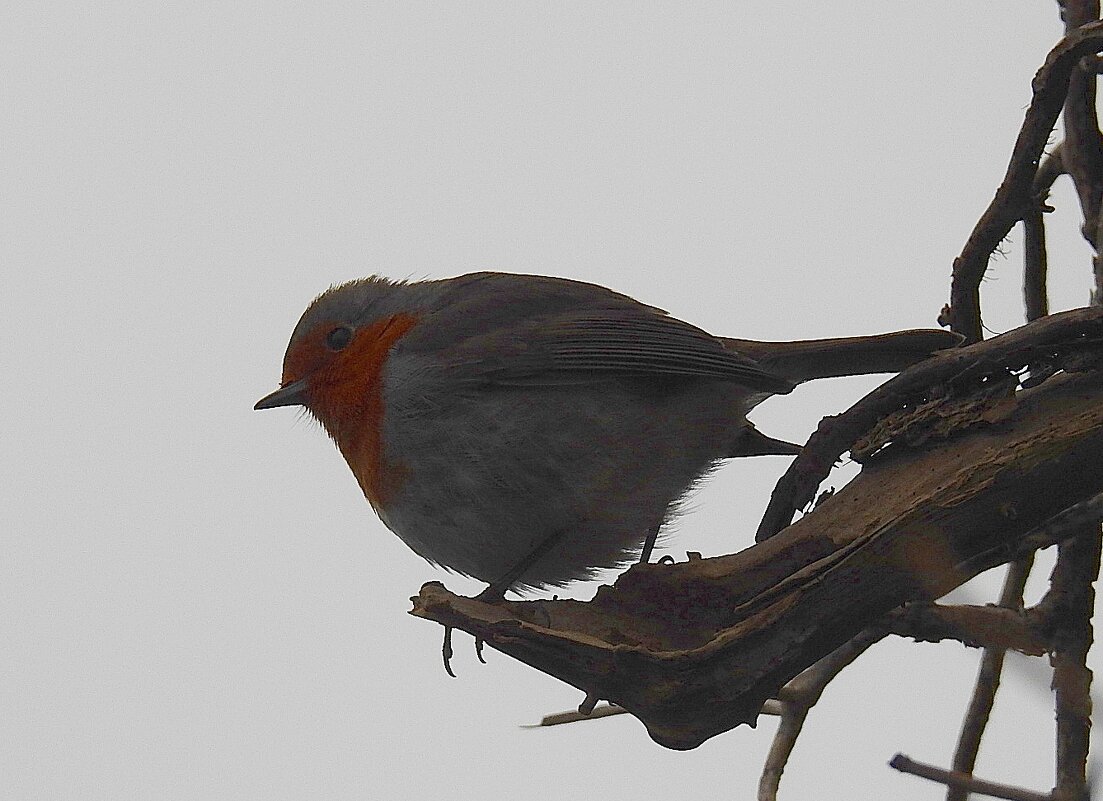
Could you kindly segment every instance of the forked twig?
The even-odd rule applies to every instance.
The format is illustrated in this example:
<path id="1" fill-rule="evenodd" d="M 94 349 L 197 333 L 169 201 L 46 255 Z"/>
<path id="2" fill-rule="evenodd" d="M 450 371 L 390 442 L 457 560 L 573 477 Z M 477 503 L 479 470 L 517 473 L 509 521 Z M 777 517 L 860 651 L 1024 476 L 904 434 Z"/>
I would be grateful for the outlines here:
<path id="1" fill-rule="evenodd" d="M 1056 784 L 1053 797 L 1059 801 L 1087 801 L 1087 766 L 1092 706 L 1090 693 L 1092 674 L 1085 661 L 1093 639 L 1092 617 L 1095 597 L 1093 584 L 1099 572 L 1101 542 L 1098 523 L 1086 528 L 1086 535 L 1060 543 L 1057 562 L 1051 577 L 1051 589 L 1043 601 L 1054 624 L 1053 675 L 1057 727 L 1056 738 Z"/>
<path id="2" fill-rule="evenodd" d="M 897 754 L 889 761 L 889 766 L 899 771 L 940 783 L 953 788 L 959 788 L 967 793 L 971 792 L 1014 801 L 1054 801 L 1050 793 L 1040 793 L 1013 786 L 978 779 L 968 774 L 945 770 L 932 765 L 916 761 L 902 754 Z"/>
<path id="3" fill-rule="evenodd" d="M 542 728 L 586 721 L 626 714 L 630 714 L 624 708 L 613 704 L 599 704 L 588 714 L 575 710 L 571 710 L 545 715 L 538 724 L 531 724 L 523 725 L 522 728 Z M 770 716 L 780 716 L 782 712 L 782 703 L 774 699 L 768 699 L 762 707 L 760 714 Z"/>
<path id="4" fill-rule="evenodd" d="M 857 635 L 848 642 L 820 660 L 790 681 L 779 694 L 782 707 L 781 720 L 766 758 L 758 789 L 757 801 L 776 801 L 781 776 L 803 727 L 809 711 L 818 701 L 828 684 L 847 666 L 853 662 L 871 646 L 886 636 L 887 630 L 880 628 L 870 628 Z"/>
<path id="5" fill-rule="evenodd" d="M 934 387 L 1028 364 L 1034 358 L 1059 344 L 1103 335 L 1103 309 L 1090 308 L 1055 314 L 992 339 L 968 347 L 940 352 L 880 386 L 841 415 L 824 419 L 801 452 L 776 484 L 756 535 L 758 542 L 767 539 L 791 524 L 795 511 L 811 501 L 821 481 L 826 477 L 838 456 L 847 450 L 882 417 L 931 393 Z"/>
<path id="6" fill-rule="evenodd" d="M 1043 150 L 1065 103 L 1072 75 L 1082 57 L 1103 51 L 1103 23 L 1093 23 L 1072 31 L 1052 50 L 1032 82 L 1033 98 L 1014 146 L 1006 174 L 993 199 L 968 238 L 961 253 L 954 261 L 948 322 L 953 330 L 964 335 L 971 343 L 982 338 L 979 288 L 991 255 L 1012 228 L 1028 212 L 1032 199 L 1032 187 Z"/>
<path id="7" fill-rule="evenodd" d="M 981 741 L 991 713 L 1000 681 L 1006 649 L 989 647 L 984 649 L 975 685 L 951 764 L 954 772 L 969 775 L 973 773 Z M 999 602 L 1000 607 L 1021 611 L 1025 585 L 1034 561 L 1032 555 L 1010 563 Z M 951 785 L 947 795 L 947 801 L 967 801 L 969 791 L 961 787 Z"/>

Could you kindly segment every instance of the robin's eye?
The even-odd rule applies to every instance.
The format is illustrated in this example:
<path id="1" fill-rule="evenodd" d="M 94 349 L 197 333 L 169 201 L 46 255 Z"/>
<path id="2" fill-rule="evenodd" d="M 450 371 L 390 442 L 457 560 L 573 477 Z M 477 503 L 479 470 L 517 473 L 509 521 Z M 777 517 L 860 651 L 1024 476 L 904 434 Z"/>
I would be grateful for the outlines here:
<path id="1" fill-rule="evenodd" d="M 326 344 L 329 349 L 336 351 L 343 350 L 351 341 L 353 334 L 353 329 L 347 326 L 343 326 L 332 329 L 326 336 Z"/>

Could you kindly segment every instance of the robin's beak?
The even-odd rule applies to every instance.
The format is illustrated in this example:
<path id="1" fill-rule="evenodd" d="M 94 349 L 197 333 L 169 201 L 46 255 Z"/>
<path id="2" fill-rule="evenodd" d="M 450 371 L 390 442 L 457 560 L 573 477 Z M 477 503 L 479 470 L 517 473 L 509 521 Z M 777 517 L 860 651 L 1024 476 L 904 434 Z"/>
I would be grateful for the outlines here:
<path id="1" fill-rule="evenodd" d="M 264 397 L 255 404 L 254 410 L 259 410 L 298 405 L 306 405 L 306 397 L 308 386 L 306 378 L 292 382 Z"/>

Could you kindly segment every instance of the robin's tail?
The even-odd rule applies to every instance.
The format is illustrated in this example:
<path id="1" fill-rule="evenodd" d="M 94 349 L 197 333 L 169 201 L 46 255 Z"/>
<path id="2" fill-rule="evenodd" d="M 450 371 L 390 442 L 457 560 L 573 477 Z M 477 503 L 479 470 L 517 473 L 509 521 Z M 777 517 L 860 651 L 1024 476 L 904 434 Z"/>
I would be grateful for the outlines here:
<path id="1" fill-rule="evenodd" d="M 918 329 L 878 335 L 783 342 L 774 342 L 721 338 L 725 347 L 751 357 L 763 368 L 799 383 L 818 378 L 891 372 L 898 372 L 940 350 L 956 346 L 963 340 L 958 334 L 938 329 Z"/>

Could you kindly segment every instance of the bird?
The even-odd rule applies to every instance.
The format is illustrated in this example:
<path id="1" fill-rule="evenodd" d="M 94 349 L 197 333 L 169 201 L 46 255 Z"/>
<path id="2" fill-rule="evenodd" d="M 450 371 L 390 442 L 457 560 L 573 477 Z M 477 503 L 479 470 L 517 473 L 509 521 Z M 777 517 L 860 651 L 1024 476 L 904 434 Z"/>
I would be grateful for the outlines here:
<path id="1" fill-rule="evenodd" d="M 718 337 L 656 308 L 604 287 L 571 279 L 498 272 L 478 272 L 441 280 L 403 281 L 373 276 L 330 287 L 310 304 L 293 330 L 285 353 L 280 388 L 256 402 L 255 409 L 304 406 L 335 442 L 379 519 L 415 552 L 433 564 L 489 583 L 479 598 L 491 600 L 593 578 L 598 571 L 649 559 L 659 531 L 678 514 L 688 493 L 723 460 L 741 456 L 798 454 L 801 446 L 761 434 L 745 416 L 759 402 L 814 378 L 897 371 L 961 340 L 948 330 L 924 329 L 861 337 L 775 342 Z"/>

